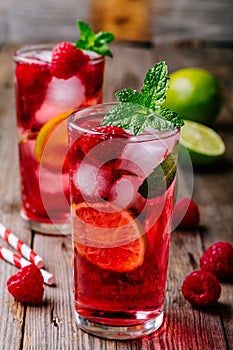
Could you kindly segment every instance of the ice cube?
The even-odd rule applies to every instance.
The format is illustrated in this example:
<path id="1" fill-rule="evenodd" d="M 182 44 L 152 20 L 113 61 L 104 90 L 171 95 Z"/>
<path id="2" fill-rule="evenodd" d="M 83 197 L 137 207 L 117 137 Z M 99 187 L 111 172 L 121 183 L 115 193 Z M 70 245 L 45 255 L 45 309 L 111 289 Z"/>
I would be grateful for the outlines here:
<path id="1" fill-rule="evenodd" d="M 73 176 L 73 181 L 76 187 L 80 190 L 83 197 L 88 200 L 101 200 L 107 197 L 112 183 L 112 170 L 110 166 L 106 166 L 104 165 L 100 167 L 92 163 L 83 161 L 74 173 Z"/>
<path id="2" fill-rule="evenodd" d="M 34 59 L 35 58 L 42 61 L 43 62 L 51 62 L 52 60 L 52 51 L 50 50 L 42 50 L 40 51 L 34 51 L 31 53 L 31 57 L 32 55 Z"/>
<path id="3" fill-rule="evenodd" d="M 59 213 L 60 212 L 69 212 L 69 205 L 67 199 L 69 196 L 69 178 L 68 173 L 56 172 L 52 171 L 46 167 L 41 164 L 39 171 L 39 180 L 40 192 L 43 204 L 49 216 L 53 216 L 55 212 Z"/>
<path id="4" fill-rule="evenodd" d="M 69 187 L 68 179 L 68 175 L 69 174 L 65 173 L 63 175 L 61 171 L 54 171 L 42 165 L 40 165 L 39 172 L 39 176 L 40 188 L 41 192 L 42 192 L 50 194 L 54 194 L 63 193 L 66 188 L 67 192 Z"/>
<path id="5" fill-rule="evenodd" d="M 161 163 L 165 156 L 167 152 L 167 147 L 162 141 L 158 140 L 154 140 L 152 141 L 137 143 L 131 143 L 127 144 L 123 152 L 122 157 L 122 164 L 118 167 L 120 168 L 136 174 L 140 176 L 143 172 L 145 178 L 152 172 L 155 167 Z"/>
<path id="6" fill-rule="evenodd" d="M 109 198 L 112 204 L 116 205 L 120 209 L 132 209 L 137 211 L 138 213 L 141 212 L 146 202 L 146 200 L 138 193 L 138 189 L 143 180 L 139 177 L 134 175 L 122 175 L 113 185 L 110 191 Z"/>
<path id="7" fill-rule="evenodd" d="M 81 105 L 85 99 L 85 88 L 81 81 L 78 77 L 74 76 L 71 78 L 66 80 L 53 77 L 48 86 L 46 94 L 45 99 L 39 110 L 36 112 L 35 117 L 36 124 L 42 125 L 52 118 L 59 114 L 70 110 Z"/>

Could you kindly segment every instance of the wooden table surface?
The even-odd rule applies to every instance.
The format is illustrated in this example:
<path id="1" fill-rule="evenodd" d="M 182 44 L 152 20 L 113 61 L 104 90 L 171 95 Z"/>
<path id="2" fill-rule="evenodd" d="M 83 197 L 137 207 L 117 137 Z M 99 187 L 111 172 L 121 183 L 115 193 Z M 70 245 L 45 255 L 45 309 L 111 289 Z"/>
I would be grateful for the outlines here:
<path id="1" fill-rule="evenodd" d="M 113 46 L 114 60 L 107 59 L 104 91 L 105 95 L 104 100 L 108 102 L 114 100 L 114 92 L 125 87 L 137 89 L 141 87 L 145 72 L 156 62 L 163 60 L 167 61 L 170 72 L 181 67 L 199 66 L 209 69 L 220 79 L 225 95 L 225 103 L 221 114 L 213 126 L 223 138 L 226 144 L 226 153 L 221 163 L 213 169 L 194 170 L 194 180 L 193 199 L 198 203 L 201 214 L 201 223 L 198 228 L 183 232 L 177 230 L 172 232 L 169 269 L 166 293 L 165 320 L 163 327 L 157 332 L 146 338 L 132 341 L 109 341 L 92 336 L 78 329 L 75 324 L 72 279 L 71 241 L 69 237 L 61 236 L 50 236 L 31 232 L 19 216 L 20 203 L 17 140 L 14 105 L 13 73 L 12 54 L 15 47 L 2 47 L 0 51 L 0 158 L 1 162 L 0 181 L 0 221 L 43 256 L 48 270 L 56 275 L 56 287 L 45 286 L 44 304 L 38 307 L 26 306 L 14 300 L 5 287 L 7 279 L 18 269 L 4 261 L 0 260 L 0 349 L 12 350 L 19 349 L 47 349 L 110 350 L 165 350 L 169 349 L 192 350 L 228 350 L 233 348 L 233 284 L 222 284 L 222 293 L 217 305 L 207 310 L 196 310 L 185 301 L 181 293 L 181 285 L 186 275 L 199 267 L 199 259 L 203 251 L 214 242 L 222 240 L 233 242 L 233 93 L 233 50 L 225 48 L 204 47 L 194 48 L 185 46 L 179 47 L 140 47 L 117 43 Z"/>

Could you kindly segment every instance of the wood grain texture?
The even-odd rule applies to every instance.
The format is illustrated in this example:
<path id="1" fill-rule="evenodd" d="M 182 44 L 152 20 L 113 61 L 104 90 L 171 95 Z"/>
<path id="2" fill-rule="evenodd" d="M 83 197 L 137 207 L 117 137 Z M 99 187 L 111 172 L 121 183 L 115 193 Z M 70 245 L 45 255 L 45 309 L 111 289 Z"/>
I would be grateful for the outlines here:
<path id="1" fill-rule="evenodd" d="M 30 0 L 20 0 L 20 6 L 17 0 L 0 1 L 0 12 L 1 16 L 0 27 L 0 44 L 32 42 L 41 41 L 74 40 L 78 37 L 74 26 L 78 18 L 86 21 L 98 28 L 110 29 L 114 31 L 118 39 L 138 41 L 146 41 L 150 40 L 157 44 L 168 42 L 173 42 L 195 38 L 206 41 L 232 44 L 233 24 L 233 0 L 195 0 L 165 0 L 161 1 L 151 0 L 107 0 L 103 1 L 93 0 L 70 0 L 66 1 L 58 0 L 42 1 Z"/>
<path id="2" fill-rule="evenodd" d="M 0 172 L 0 221 L 6 226 L 22 238 L 27 244 L 31 245 L 31 233 L 23 222 L 19 218 L 20 199 L 19 194 L 19 179 L 18 162 L 17 145 L 16 126 L 14 108 L 13 79 L 13 67 L 11 59 L 12 49 L 7 49 L 0 53 L 0 131 L 0 158 L 1 164 L 5 163 Z M 0 301 L 0 310 L 1 314 L 0 321 L 0 348 L 4 350 L 11 349 L 19 349 L 23 338 L 23 325 L 25 308 L 15 301 L 12 300 L 6 288 L 6 281 L 12 274 L 17 272 L 17 268 L 0 259 L 0 288 L 1 292 Z M 1 240 L 0 244 L 8 248 L 6 243 Z"/>
<path id="3" fill-rule="evenodd" d="M 218 77 L 226 97 L 224 107 L 220 116 L 213 126 L 223 136 L 227 148 L 226 153 L 219 167 L 203 171 L 194 170 L 194 180 L 193 197 L 199 205 L 201 213 L 201 224 L 198 228 L 188 231 L 174 231 L 171 235 L 171 245 L 165 307 L 165 322 L 159 331 L 143 339 L 121 342 L 100 339 L 77 329 L 74 319 L 71 243 L 69 237 L 61 236 L 52 237 L 47 235 L 32 234 L 19 216 L 20 201 L 16 127 L 14 111 L 13 70 L 11 56 L 15 47 L 4 47 L 0 53 L 0 158 L 1 162 L 0 183 L 0 220 L 36 250 L 45 260 L 46 268 L 56 275 L 56 287 L 45 286 L 45 295 L 42 307 L 23 306 L 9 295 L 5 286 L 7 278 L 18 269 L 0 260 L 0 349 L 7 350 L 42 350 L 66 349 L 85 350 L 206 350 L 233 350 L 233 284 L 222 283 L 222 293 L 218 304 L 209 310 L 198 310 L 191 307 L 184 299 L 181 293 L 181 285 L 186 275 L 199 267 L 199 260 L 203 250 L 216 241 L 223 240 L 233 242 L 233 175 L 233 87 L 232 82 L 233 64 L 233 50 L 206 47 L 198 48 L 168 46 L 146 48 L 117 44 L 113 45 L 114 59 L 108 59 L 106 65 L 104 91 L 104 101 L 113 101 L 115 92 L 125 87 L 138 89 L 142 84 L 146 70 L 159 60 L 166 60 L 170 71 L 183 67 L 198 66 L 212 70 Z"/>

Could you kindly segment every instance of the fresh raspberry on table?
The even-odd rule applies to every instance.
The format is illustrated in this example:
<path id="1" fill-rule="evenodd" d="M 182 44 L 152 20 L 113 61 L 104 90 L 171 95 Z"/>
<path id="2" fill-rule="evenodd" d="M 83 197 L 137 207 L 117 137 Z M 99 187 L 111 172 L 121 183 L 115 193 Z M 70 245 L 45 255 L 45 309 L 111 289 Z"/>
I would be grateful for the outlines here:
<path id="1" fill-rule="evenodd" d="M 15 274 L 10 277 L 7 282 L 7 288 L 10 294 L 16 299 L 24 303 L 33 304 L 39 304 L 42 302 L 44 291 L 44 282 L 43 277 L 39 268 L 33 264 L 28 265 L 22 268 Z"/>
<path id="2" fill-rule="evenodd" d="M 177 202 L 174 207 L 173 214 L 173 220 L 174 226 L 175 226 L 180 229 L 187 229 L 192 228 L 198 225 L 200 221 L 200 214 L 199 209 L 197 205 L 194 201 L 187 197 L 184 197 Z"/>
<path id="3" fill-rule="evenodd" d="M 187 276 L 183 282 L 182 287 L 182 293 L 185 299 L 192 305 L 196 307 L 201 307 L 210 306 L 216 303 L 220 296 L 221 292 L 221 285 L 217 279 L 214 275 L 207 271 L 202 270 L 198 270 L 191 273 Z"/>
<path id="4" fill-rule="evenodd" d="M 68 79 L 75 75 L 79 69 L 80 69 L 86 64 L 90 57 L 84 54 L 82 50 L 78 49 L 72 44 L 68 42 L 61 42 L 55 46 L 52 52 L 52 64 L 51 71 L 54 76 L 61 79 Z"/>
<path id="5" fill-rule="evenodd" d="M 214 274 L 218 279 L 222 281 L 233 280 L 233 246 L 228 242 L 217 242 L 212 245 L 207 249 L 205 251 L 200 259 L 200 266 L 202 270 L 208 271 Z"/>

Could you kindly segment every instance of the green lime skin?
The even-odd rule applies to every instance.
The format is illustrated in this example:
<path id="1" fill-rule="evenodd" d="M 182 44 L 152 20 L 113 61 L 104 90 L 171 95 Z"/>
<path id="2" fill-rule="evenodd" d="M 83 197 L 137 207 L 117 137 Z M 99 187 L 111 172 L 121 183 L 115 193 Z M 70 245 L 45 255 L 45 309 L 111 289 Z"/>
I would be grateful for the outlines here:
<path id="1" fill-rule="evenodd" d="M 202 167 L 202 168 L 206 167 L 211 166 L 216 163 L 222 158 L 222 154 L 220 155 L 208 155 L 196 152 L 192 150 L 187 148 L 183 145 L 180 142 L 179 149 L 179 160 L 180 164 L 185 166 L 187 162 L 187 150 L 190 157 L 193 167 L 197 168 Z"/>
<path id="2" fill-rule="evenodd" d="M 208 126 L 203 124 L 188 120 L 184 120 L 184 125 L 181 129 L 180 137 L 179 158 L 181 163 L 185 164 L 187 160 L 188 155 L 191 159 L 193 166 L 199 167 L 212 165 L 218 161 L 222 157 L 225 152 L 226 147 L 224 142 L 220 135 L 214 130 Z"/>
<path id="3" fill-rule="evenodd" d="M 188 119 L 208 125 L 212 124 L 218 116 L 223 104 L 223 93 L 220 85 L 217 79 L 213 74 L 206 70 L 201 68 L 185 68 L 173 72 L 170 76 L 170 82 L 165 103 L 164 106 L 171 108 L 181 115 L 184 119 Z"/>

